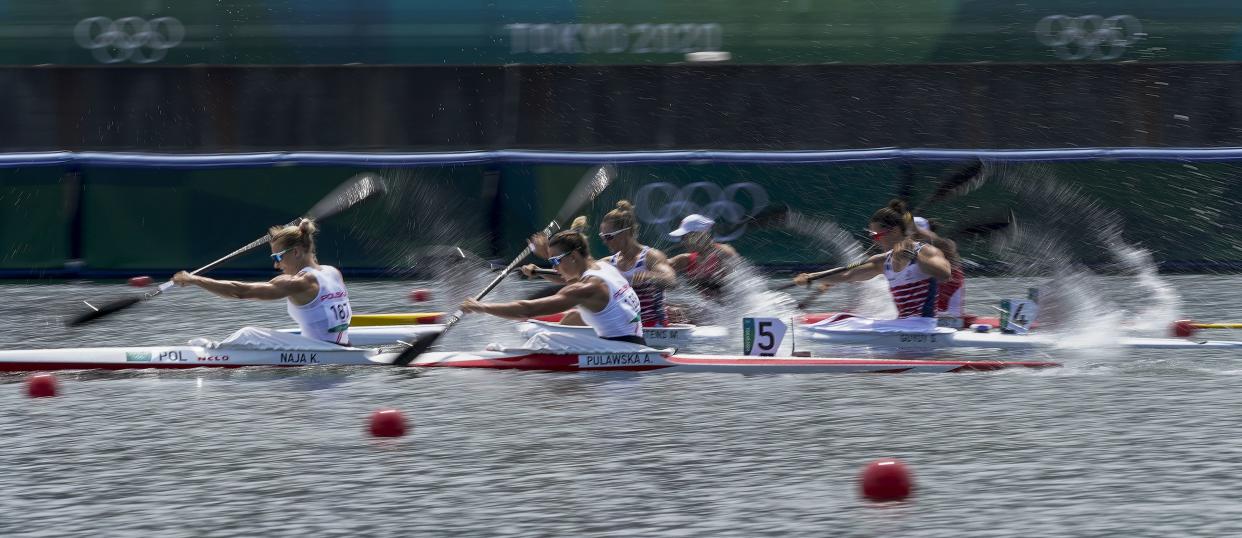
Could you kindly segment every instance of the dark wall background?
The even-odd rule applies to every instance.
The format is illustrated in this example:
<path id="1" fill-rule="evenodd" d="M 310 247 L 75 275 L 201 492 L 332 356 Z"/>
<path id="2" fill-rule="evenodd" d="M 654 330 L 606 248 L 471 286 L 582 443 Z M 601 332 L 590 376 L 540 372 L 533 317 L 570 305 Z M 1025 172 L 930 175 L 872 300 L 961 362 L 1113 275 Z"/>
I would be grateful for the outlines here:
<path id="1" fill-rule="evenodd" d="M 495 148 L 628 149 L 714 148 L 719 149 L 826 149 L 883 147 L 1008 148 L 1132 146 L 1236 146 L 1242 144 L 1242 63 L 893 65 L 427 66 L 206 66 L 0 67 L 0 151 L 70 150 L 124 150 L 206 152 L 315 149 L 468 150 Z"/>

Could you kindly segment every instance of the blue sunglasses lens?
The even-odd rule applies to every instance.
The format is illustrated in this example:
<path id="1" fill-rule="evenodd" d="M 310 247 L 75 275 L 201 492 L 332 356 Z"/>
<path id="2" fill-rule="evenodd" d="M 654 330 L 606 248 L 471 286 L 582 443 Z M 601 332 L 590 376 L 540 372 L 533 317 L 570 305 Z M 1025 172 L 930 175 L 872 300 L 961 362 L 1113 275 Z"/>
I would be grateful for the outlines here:
<path id="1" fill-rule="evenodd" d="M 568 253 L 559 255 L 548 258 L 549 261 L 552 267 L 558 266 L 561 262 L 561 261 Z"/>

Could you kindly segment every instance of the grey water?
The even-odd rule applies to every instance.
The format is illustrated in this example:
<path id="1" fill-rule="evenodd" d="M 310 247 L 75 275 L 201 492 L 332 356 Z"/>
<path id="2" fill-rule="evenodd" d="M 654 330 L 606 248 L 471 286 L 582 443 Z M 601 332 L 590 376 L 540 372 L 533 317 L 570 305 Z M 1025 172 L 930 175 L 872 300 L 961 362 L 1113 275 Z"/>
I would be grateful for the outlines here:
<path id="1" fill-rule="evenodd" d="M 965 374 L 887 375 L 576 374 L 396 369 L 375 367 L 60 373 L 60 397 L 26 400 L 18 373 L 0 376 L 0 536 L 1242 536 L 1242 412 L 1242 353 L 1235 351 L 1127 351 L 1080 349 L 1044 351 L 1035 357 L 1063 362 L 1062 369 Z M 289 326 L 282 303 L 226 301 L 197 290 L 178 290 L 81 329 L 62 327 L 63 306 L 125 290 L 119 285 L 60 283 L 0 283 L 8 301 L 0 349 L 176 344 L 198 336 L 222 338 L 242 325 Z M 1209 322 L 1241 320 L 1242 275 L 1163 276 L 1180 295 L 1183 316 Z M 878 505 L 860 500 L 857 480 L 866 462 L 883 457 L 902 458 L 914 473 L 916 492 L 907 502 Z M 349 284 L 356 313 L 445 309 L 451 297 L 413 306 L 404 296 L 418 282 L 360 281 Z M 445 349 L 477 349 L 487 342 L 521 342 L 509 324 L 475 317 L 445 338 Z M 1091 288 L 1121 313 L 1141 312 L 1150 298 L 1134 277 L 1098 277 Z M 967 308 L 986 315 L 1001 297 L 1024 297 L 1030 280 L 971 278 Z M 366 417 L 380 407 L 401 409 L 413 427 L 407 437 L 380 441 L 365 434 Z M 832 289 L 811 309 L 842 310 L 847 291 Z M 742 344 L 727 338 L 694 351 L 737 354 Z M 520 297 L 538 284 L 514 282 L 500 287 L 501 296 Z M 1212 331 L 1205 338 L 1242 339 L 1230 331 Z M 1013 358 L 1010 354 L 988 351 L 980 358 Z"/>

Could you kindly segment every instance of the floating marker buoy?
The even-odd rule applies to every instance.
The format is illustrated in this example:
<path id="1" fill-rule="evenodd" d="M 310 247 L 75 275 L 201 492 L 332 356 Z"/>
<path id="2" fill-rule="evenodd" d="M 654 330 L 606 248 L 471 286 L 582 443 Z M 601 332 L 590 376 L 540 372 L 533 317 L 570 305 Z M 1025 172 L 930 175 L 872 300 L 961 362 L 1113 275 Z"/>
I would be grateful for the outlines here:
<path id="1" fill-rule="evenodd" d="M 863 473 L 861 481 L 861 491 L 864 498 L 876 502 L 899 501 L 904 500 L 909 497 L 912 489 L 912 480 L 909 472 L 905 465 L 899 460 L 889 458 L 874 461 L 867 465 Z"/>
<path id="2" fill-rule="evenodd" d="M 428 302 L 431 298 L 431 294 L 430 290 L 424 289 L 414 289 L 409 292 L 409 299 L 413 302 Z"/>
<path id="3" fill-rule="evenodd" d="M 129 285 L 135 287 L 145 287 L 151 285 L 154 281 L 151 277 L 147 276 L 136 276 L 129 279 L 128 282 Z"/>
<path id="4" fill-rule="evenodd" d="M 400 437 L 406 434 L 406 423 L 404 418 L 400 411 L 393 409 L 376 410 L 371 416 L 369 426 L 369 430 L 372 436 L 379 437 Z"/>
<path id="5" fill-rule="evenodd" d="M 1177 337 L 1187 338 L 1193 336 L 1198 330 L 1195 324 L 1192 320 L 1178 320 L 1172 323 L 1171 330 L 1172 334 Z"/>
<path id="6" fill-rule="evenodd" d="M 57 395 L 58 389 L 58 383 L 54 374 L 33 374 L 26 378 L 26 389 L 28 396 L 32 398 L 53 397 Z"/>

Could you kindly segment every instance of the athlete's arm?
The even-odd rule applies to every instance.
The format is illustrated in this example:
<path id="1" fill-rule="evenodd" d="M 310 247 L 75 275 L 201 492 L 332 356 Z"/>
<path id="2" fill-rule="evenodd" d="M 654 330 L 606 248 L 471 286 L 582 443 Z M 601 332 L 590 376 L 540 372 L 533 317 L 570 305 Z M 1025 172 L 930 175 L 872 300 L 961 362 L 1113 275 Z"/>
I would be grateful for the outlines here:
<path id="1" fill-rule="evenodd" d="M 577 282 L 566 286 L 557 293 L 544 298 L 503 303 L 482 303 L 472 299 L 465 302 L 462 307 L 463 312 L 476 312 L 489 314 L 504 318 L 518 320 L 559 313 L 580 305 L 594 311 L 602 310 L 607 304 L 608 297 L 607 286 L 601 281 L 592 278 L 584 282 Z"/>
<path id="2" fill-rule="evenodd" d="M 952 272 L 951 265 L 947 258 L 941 250 L 932 245 L 926 244 L 917 252 L 917 262 L 920 268 L 923 272 L 939 281 L 949 280 L 952 276 Z"/>
<path id="3" fill-rule="evenodd" d="M 685 272 L 690 262 L 691 257 L 689 253 L 683 253 L 668 259 L 669 266 L 677 273 Z"/>
<path id="4" fill-rule="evenodd" d="M 183 271 L 176 274 L 173 279 L 174 283 L 180 286 L 194 285 L 216 295 L 227 298 L 243 299 L 274 300 L 287 298 L 294 295 L 303 294 L 312 291 L 316 281 L 306 275 L 280 275 L 267 282 L 247 282 L 218 280 L 190 274 Z"/>
<path id="5" fill-rule="evenodd" d="M 880 253 L 873 256 L 864 262 L 845 271 L 829 275 L 824 274 L 836 270 L 836 268 L 814 273 L 803 273 L 796 276 L 794 282 L 798 285 L 806 285 L 813 281 L 819 281 L 825 284 L 831 284 L 862 281 L 868 280 L 882 274 L 883 262 L 887 253 Z"/>
<path id="6" fill-rule="evenodd" d="M 673 268 L 669 260 L 664 253 L 656 249 L 652 249 L 648 251 L 646 258 L 646 271 L 638 273 L 635 277 L 635 283 L 650 282 L 663 289 L 669 289 L 675 287 L 677 283 L 676 273 Z"/>

